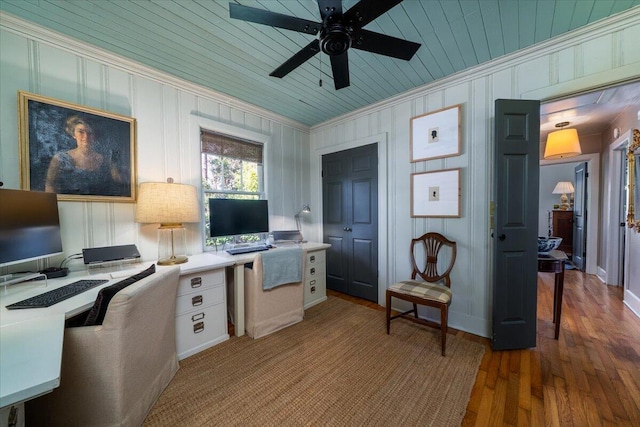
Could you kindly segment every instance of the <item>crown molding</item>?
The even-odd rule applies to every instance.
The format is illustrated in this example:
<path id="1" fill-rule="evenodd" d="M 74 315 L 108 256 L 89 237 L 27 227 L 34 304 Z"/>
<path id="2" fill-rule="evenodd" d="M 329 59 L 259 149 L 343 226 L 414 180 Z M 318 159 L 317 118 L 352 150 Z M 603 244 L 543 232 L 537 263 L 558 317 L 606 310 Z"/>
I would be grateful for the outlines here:
<path id="1" fill-rule="evenodd" d="M 155 81 L 189 93 L 198 97 L 205 96 L 229 107 L 238 109 L 260 117 L 298 130 L 308 134 L 310 130 L 309 126 L 254 105 L 190 82 L 153 68 L 87 43 L 79 41 L 55 31 L 47 29 L 2 11 L 0 11 L 0 28 L 7 31 L 24 37 L 71 53 L 120 70 L 129 73 Z"/>
<path id="2" fill-rule="evenodd" d="M 423 96 L 427 93 L 445 89 L 461 84 L 461 82 L 468 81 L 504 70 L 550 54 L 602 36 L 617 31 L 640 24 L 640 6 L 636 6 L 630 9 L 568 32 L 500 57 L 450 75 L 354 111 L 312 126 L 311 132 L 327 126 L 334 126 L 342 122 L 353 120 L 377 110 L 391 107 L 408 101 L 413 98 Z"/>

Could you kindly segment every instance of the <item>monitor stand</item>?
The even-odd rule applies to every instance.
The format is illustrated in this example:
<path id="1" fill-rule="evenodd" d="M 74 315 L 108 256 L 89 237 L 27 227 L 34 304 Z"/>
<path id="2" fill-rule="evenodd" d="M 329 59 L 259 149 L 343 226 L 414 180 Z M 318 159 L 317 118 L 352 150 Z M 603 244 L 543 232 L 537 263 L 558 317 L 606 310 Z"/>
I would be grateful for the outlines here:
<path id="1" fill-rule="evenodd" d="M 7 286 L 24 282 L 36 279 L 44 280 L 46 288 L 47 282 L 47 278 L 46 274 L 38 272 L 32 273 L 12 273 L 0 276 L 0 286 L 4 288 L 6 293 Z"/>

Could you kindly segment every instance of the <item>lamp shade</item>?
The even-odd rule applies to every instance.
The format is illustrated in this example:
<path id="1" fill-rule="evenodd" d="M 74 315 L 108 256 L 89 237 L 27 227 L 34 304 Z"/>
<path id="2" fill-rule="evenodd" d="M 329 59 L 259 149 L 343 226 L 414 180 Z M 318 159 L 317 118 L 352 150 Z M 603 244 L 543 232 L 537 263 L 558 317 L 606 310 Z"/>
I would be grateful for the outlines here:
<path id="1" fill-rule="evenodd" d="M 149 223 L 172 224 L 199 222 L 199 206 L 195 187 L 190 185 L 184 184 L 152 182 L 140 183 L 135 218 L 137 223 Z"/>
<path id="2" fill-rule="evenodd" d="M 564 129 L 552 132 L 548 136 L 544 154 L 544 159 L 558 159 L 576 156 L 582 154 L 577 131 L 574 127 L 570 129 Z"/>
<path id="3" fill-rule="evenodd" d="M 552 192 L 552 194 L 561 194 L 574 193 L 574 187 L 572 183 L 570 182 L 558 182 Z"/>

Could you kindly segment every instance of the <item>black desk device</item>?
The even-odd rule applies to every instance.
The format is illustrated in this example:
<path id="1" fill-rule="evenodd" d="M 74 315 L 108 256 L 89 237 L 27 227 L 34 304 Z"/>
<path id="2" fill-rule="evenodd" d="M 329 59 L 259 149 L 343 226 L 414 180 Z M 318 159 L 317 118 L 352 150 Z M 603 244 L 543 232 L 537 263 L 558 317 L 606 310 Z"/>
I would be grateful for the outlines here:
<path id="1" fill-rule="evenodd" d="M 83 249 L 84 264 L 91 264 L 123 260 L 140 258 L 141 256 L 137 248 L 133 243 L 128 245 L 111 246 L 105 247 L 87 248 Z"/>

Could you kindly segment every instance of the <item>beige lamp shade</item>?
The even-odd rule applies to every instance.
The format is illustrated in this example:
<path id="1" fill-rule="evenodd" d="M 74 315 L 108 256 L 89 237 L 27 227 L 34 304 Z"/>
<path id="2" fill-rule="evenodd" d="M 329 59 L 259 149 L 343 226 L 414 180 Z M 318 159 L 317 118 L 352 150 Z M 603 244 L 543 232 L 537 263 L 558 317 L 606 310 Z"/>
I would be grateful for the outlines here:
<path id="1" fill-rule="evenodd" d="M 558 182 L 552 192 L 552 194 L 559 194 L 574 193 L 574 187 L 572 183 L 570 182 Z"/>
<path id="2" fill-rule="evenodd" d="M 190 185 L 176 184 L 169 178 L 167 183 L 149 182 L 140 184 L 139 188 L 135 219 L 139 223 L 159 223 L 158 234 L 158 265 L 165 265 L 180 264 L 188 261 L 186 254 L 186 231 L 182 224 L 187 223 L 199 222 L 199 205 L 195 187 Z"/>
<path id="3" fill-rule="evenodd" d="M 159 223 L 165 225 L 199 222 L 199 206 L 195 187 L 190 185 L 171 183 L 148 182 L 146 183 L 141 183 L 139 187 L 137 205 L 135 219 L 137 223 Z"/>
<path id="4" fill-rule="evenodd" d="M 552 132 L 548 136 L 544 154 L 544 159 L 558 159 L 576 156 L 582 154 L 579 140 L 577 130 L 573 128 L 571 129 L 564 129 Z"/>
<path id="5" fill-rule="evenodd" d="M 560 204 L 559 206 L 561 210 L 566 210 L 570 208 L 570 204 L 566 195 L 568 193 L 574 193 L 574 185 L 570 182 L 561 182 L 563 181 L 557 183 L 551 194 L 561 194 L 560 200 Z"/>

